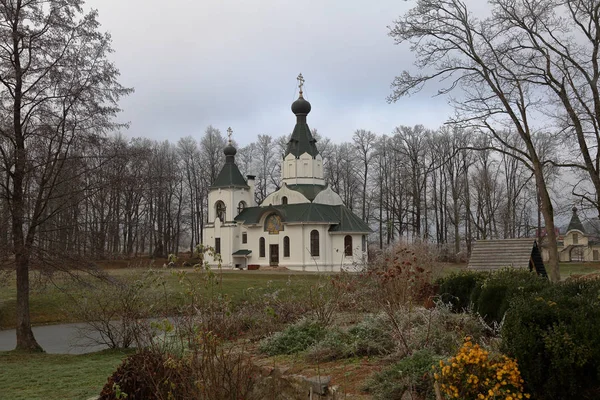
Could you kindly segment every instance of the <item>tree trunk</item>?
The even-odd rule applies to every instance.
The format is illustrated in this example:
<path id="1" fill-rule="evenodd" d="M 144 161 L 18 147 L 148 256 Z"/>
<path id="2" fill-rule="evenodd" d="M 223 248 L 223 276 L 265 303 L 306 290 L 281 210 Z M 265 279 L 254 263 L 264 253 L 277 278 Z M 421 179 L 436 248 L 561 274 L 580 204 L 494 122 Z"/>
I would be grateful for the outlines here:
<path id="1" fill-rule="evenodd" d="M 42 347 L 37 342 L 31 328 L 31 324 L 29 308 L 29 262 L 26 256 L 22 254 L 17 254 L 16 259 L 17 294 L 17 303 L 16 316 L 17 320 L 16 335 L 17 339 L 16 350 L 37 351 L 43 351 Z"/>
<path id="2" fill-rule="evenodd" d="M 549 254 L 548 269 L 549 277 L 552 282 L 559 282 L 561 278 L 560 277 L 558 254 L 558 248 L 554 222 L 554 215 L 552 203 L 546 186 L 541 164 L 537 159 L 534 163 L 536 183 L 539 191 L 541 204 L 542 213 L 545 221 L 545 225 L 549 248 Z"/>

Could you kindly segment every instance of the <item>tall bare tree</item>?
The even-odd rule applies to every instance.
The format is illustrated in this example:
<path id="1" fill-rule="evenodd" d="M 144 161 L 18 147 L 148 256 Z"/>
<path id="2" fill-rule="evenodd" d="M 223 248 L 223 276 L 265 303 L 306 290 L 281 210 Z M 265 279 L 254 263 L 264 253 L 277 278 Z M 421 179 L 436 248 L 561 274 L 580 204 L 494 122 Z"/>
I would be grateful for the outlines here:
<path id="1" fill-rule="evenodd" d="M 368 222 L 369 218 L 367 211 L 367 201 L 368 193 L 367 188 L 369 181 L 369 170 L 373 160 L 376 135 L 370 131 L 360 129 L 355 131 L 352 138 L 355 146 L 360 157 L 360 160 L 362 164 L 362 169 L 360 170 L 360 174 L 362 182 L 361 207 L 362 212 L 361 216 L 363 220 Z"/>
<path id="2" fill-rule="evenodd" d="M 109 36 L 98 31 L 99 25 L 95 11 L 83 14 L 83 0 L 0 0 L 0 79 L 1 89 L 0 153 L 1 161 L 8 178 L 4 183 L 3 190 L 11 212 L 13 251 L 17 275 L 17 349 L 36 350 L 40 348 L 31 330 L 29 306 L 29 269 L 34 257 L 38 228 L 43 221 L 49 201 L 58 195 L 56 189 L 71 156 L 98 135 L 117 127 L 112 119 L 119 110 L 117 104 L 119 97 L 130 92 L 117 82 L 118 71 L 106 57 L 111 51 Z M 28 201 L 34 202 L 29 213 L 26 208 Z"/>
<path id="3" fill-rule="evenodd" d="M 532 123 L 531 109 L 538 101 L 537 93 L 515 60 L 512 39 L 505 34 L 505 28 L 493 17 L 478 21 L 462 0 L 418 0 L 416 5 L 390 27 L 390 34 L 397 43 L 411 42 L 417 66 L 422 71 L 432 71 L 428 73 L 412 74 L 405 70 L 393 83 L 394 91 L 388 100 L 395 101 L 418 90 L 431 80 L 444 79 L 451 83 L 438 91 L 445 95 L 459 86 L 462 90 L 454 102 L 459 114 L 457 122 L 477 128 L 481 132 L 494 138 L 500 145 L 494 149 L 501 152 L 507 152 L 522 161 L 532 172 L 539 192 L 547 232 L 550 257 L 549 264 L 550 277 L 554 282 L 560 279 L 556 238 L 554 227 L 554 211 L 544 172 L 545 159 L 541 158 L 535 143 L 535 137 L 541 130 Z M 520 137 L 520 147 L 512 146 L 503 134 L 508 130 Z"/>

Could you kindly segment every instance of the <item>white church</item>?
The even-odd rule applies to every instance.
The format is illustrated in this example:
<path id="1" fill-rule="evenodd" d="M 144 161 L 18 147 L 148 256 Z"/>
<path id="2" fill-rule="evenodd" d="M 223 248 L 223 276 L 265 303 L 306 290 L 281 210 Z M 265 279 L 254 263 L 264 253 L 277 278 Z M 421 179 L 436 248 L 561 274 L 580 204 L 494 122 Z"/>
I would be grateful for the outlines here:
<path id="1" fill-rule="evenodd" d="M 208 220 L 203 233 L 203 245 L 213 247 L 220 255 L 222 268 L 256 269 L 267 266 L 283 266 L 291 270 L 314 271 L 336 271 L 359 268 L 367 261 L 367 236 L 371 231 L 367 224 L 343 204 L 341 197 L 325 184 L 322 159 L 307 123 L 307 116 L 311 110 L 311 104 L 303 98 L 303 79 L 301 73 L 298 79 L 300 84 L 299 98 L 290 106 L 296 117 L 296 124 L 282 160 L 281 188 L 267 196 L 260 206 L 256 204 L 254 195 L 255 189 L 254 176 L 243 177 L 235 162 L 236 150 L 230 140 L 224 150 L 225 164 L 209 190 L 208 201 L 209 207 Z M 209 263 L 215 266 L 218 262 L 209 256 Z"/>

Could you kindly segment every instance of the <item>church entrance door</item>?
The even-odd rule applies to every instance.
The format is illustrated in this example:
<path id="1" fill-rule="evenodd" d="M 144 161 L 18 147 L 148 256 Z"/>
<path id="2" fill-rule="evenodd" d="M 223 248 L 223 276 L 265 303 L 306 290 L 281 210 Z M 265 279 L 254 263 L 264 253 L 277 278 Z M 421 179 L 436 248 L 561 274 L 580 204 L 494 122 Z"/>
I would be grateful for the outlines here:
<path id="1" fill-rule="evenodd" d="M 270 247 L 270 265 L 273 266 L 278 266 L 279 260 L 279 245 L 277 244 L 271 244 Z"/>

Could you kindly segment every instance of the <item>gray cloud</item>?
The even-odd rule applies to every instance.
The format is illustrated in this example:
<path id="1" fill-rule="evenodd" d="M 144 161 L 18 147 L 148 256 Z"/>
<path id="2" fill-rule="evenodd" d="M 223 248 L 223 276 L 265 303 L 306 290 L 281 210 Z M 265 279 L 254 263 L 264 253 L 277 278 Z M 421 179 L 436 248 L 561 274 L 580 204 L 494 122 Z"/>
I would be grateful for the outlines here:
<path id="1" fill-rule="evenodd" d="M 347 140 L 355 129 L 364 128 L 383 134 L 390 133 L 395 126 L 421 123 L 433 129 L 443 123 L 452 112 L 445 99 L 432 97 L 433 89 L 390 105 L 386 101 L 393 78 L 403 70 L 412 68 L 412 58 L 407 46 L 395 46 L 387 34 L 387 27 L 413 3 L 394 0 L 360 1 L 343 1 L 307 0 L 300 2 L 276 0 L 239 1 L 225 0 L 170 0 L 89 0 L 87 6 L 98 9 L 102 29 L 111 33 L 115 52 L 112 56 L 122 75 L 122 84 L 135 87 L 136 92 L 122 101 L 122 119 L 132 123 L 127 135 L 174 141 L 183 136 L 199 136 L 210 123 L 223 131 L 231 125 L 239 144 L 248 144 L 261 132 L 277 136 L 291 132 L 295 119 L 289 108 L 297 93 L 296 76 L 301 71 L 306 79 L 306 96 L 313 106 L 309 121 L 310 126 L 337 142 Z"/>

